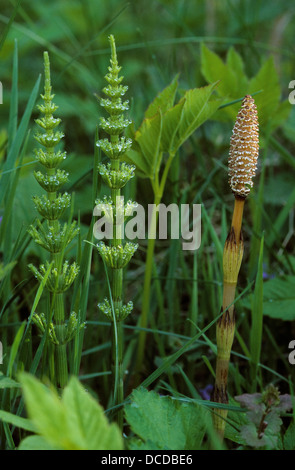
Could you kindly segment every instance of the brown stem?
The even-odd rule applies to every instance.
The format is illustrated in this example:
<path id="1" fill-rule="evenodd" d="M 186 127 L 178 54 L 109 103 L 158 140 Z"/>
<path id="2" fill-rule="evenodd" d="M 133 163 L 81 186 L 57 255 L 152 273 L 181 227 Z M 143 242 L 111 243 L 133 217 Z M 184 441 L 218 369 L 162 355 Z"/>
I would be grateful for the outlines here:
<path id="1" fill-rule="evenodd" d="M 234 230 L 235 234 L 235 238 L 237 245 L 239 245 L 241 237 L 241 232 L 243 213 L 245 200 L 246 199 L 238 196 L 235 196 L 235 202 L 232 220 L 232 227 Z"/>
<path id="2" fill-rule="evenodd" d="M 216 332 L 217 346 L 216 375 L 214 389 L 212 395 L 212 400 L 217 403 L 228 404 L 227 386 L 229 365 L 231 351 L 234 338 L 235 326 L 234 302 L 237 282 L 243 254 L 243 240 L 241 228 L 245 198 L 235 197 L 235 202 L 232 220 L 232 226 L 224 246 L 223 259 L 223 302 L 222 311 L 225 311 L 217 324 Z M 215 428 L 221 438 L 223 438 L 227 413 L 227 409 L 215 409 L 213 417 Z"/>

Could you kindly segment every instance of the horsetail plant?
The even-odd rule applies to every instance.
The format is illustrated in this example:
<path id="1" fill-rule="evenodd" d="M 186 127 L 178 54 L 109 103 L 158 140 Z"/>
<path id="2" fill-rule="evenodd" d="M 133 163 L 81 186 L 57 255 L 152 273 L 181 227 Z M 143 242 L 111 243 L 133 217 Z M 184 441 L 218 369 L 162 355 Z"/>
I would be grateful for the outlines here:
<path id="1" fill-rule="evenodd" d="M 123 270 L 127 265 L 137 249 L 138 245 L 130 242 L 123 243 L 123 225 L 125 220 L 131 213 L 132 209 L 137 204 L 129 201 L 125 204 L 124 199 L 121 195 L 121 190 L 134 175 L 135 167 L 122 161 L 126 152 L 131 148 L 132 140 L 121 135 L 131 122 L 125 118 L 123 113 L 129 109 L 128 101 L 121 101 L 129 87 L 121 85 L 123 77 L 118 76 L 121 68 L 118 64 L 114 37 L 110 34 L 111 59 L 108 73 L 105 78 L 109 85 L 102 89 L 107 98 L 100 98 L 100 104 L 107 112 L 109 116 L 100 118 L 100 127 L 110 137 L 97 140 L 97 145 L 110 160 L 107 164 L 100 163 L 98 170 L 104 183 L 111 189 L 111 197 L 95 201 L 109 217 L 109 222 L 113 230 L 109 247 L 102 240 L 97 246 L 99 252 L 105 265 L 111 272 L 111 291 L 110 300 L 106 299 L 98 305 L 101 311 L 112 321 L 112 373 L 115 404 L 120 405 L 124 398 L 124 374 L 122 362 L 123 354 L 123 322 L 132 311 L 133 305 L 130 300 L 127 305 L 123 305 Z M 117 421 L 122 431 L 123 425 L 123 409 L 120 408 L 117 415 Z"/>
<path id="2" fill-rule="evenodd" d="M 67 193 L 60 193 L 61 188 L 68 179 L 68 173 L 61 169 L 57 168 L 66 157 L 66 153 L 55 149 L 65 135 L 56 129 L 62 119 L 55 118 L 54 114 L 58 107 L 54 104 L 51 84 L 49 55 L 45 50 L 44 55 L 44 66 L 45 78 L 44 93 L 41 97 L 44 103 L 37 107 L 43 116 L 35 121 L 44 132 L 38 132 L 35 136 L 36 141 L 42 146 L 35 150 L 37 159 L 46 171 L 35 171 L 34 175 L 37 181 L 46 193 L 41 196 L 34 196 L 33 200 L 36 208 L 43 220 L 37 219 L 37 226 L 30 225 L 29 232 L 36 243 L 50 253 L 49 259 L 37 269 L 34 265 L 30 264 L 29 267 L 39 282 L 44 284 L 50 296 L 50 309 L 45 313 L 38 314 L 34 313 L 33 320 L 42 335 L 46 333 L 50 341 L 49 354 L 50 358 L 49 365 L 51 380 L 63 389 L 68 381 L 67 344 L 73 337 L 76 331 L 78 322 L 76 313 L 72 312 L 67 318 L 65 312 L 65 302 L 64 295 L 75 279 L 80 268 L 74 261 L 71 265 L 68 260 L 64 260 L 64 253 L 65 249 L 77 234 L 79 230 L 76 226 L 76 222 L 66 223 L 59 222 L 67 208 L 71 205 L 71 195 Z M 53 359 L 56 354 L 56 367 Z"/>
<path id="3" fill-rule="evenodd" d="M 242 220 L 245 201 L 253 185 L 252 179 L 255 175 L 259 150 L 259 136 L 257 110 L 254 100 L 250 95 L 246 95 L 243 100 L 241 108 L 238 114 L 231 139 L 228 164 L 229 168 L 229 183 L 235 198 L 234 210 L 232 218 L 231 229 L 226 240 L 223 253 L 223 294 L 222 315 L 218 321 L 216 330 L 217 348 L 216 375 L 212 398 L 215 403 L 228 404 L 227 386 L 228 372 L 231 350 L 234 338 L 235 328 L 235 315 L 234 304 L 236 287 L 244 250 L 242 231 Z M 215 427 L 219 435 L 223 438 L 227 414 L 227 408 L 214 409 L 213 419 Z"/>

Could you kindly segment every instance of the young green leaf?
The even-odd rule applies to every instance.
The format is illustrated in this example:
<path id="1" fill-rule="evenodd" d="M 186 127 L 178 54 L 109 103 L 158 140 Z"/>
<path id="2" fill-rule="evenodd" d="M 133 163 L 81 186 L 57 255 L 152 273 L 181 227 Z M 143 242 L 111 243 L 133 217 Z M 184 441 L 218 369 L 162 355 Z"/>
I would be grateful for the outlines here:
<path id="1" fill-rule="evenodd" d="M 186 102 L 186 98 L 182 98 L 176 105 L 167 110 L 163 117 L 161 145 L 161 150 L 164 152 L 175 154 L 177 150 L 177 146 L 175 142 L 178 130 L 182 119 L 183 111 Z"/>
<path id="2" fill-rule="evenodd" d="M 173 106 L 178 85 L 177 75 L 172 81 L 165 89 L 160 92 L 148 107 L 145 113 L 145 118 L 151 118 L 160 111 L 162 114 L 169 110 Z"/>
<path id="3" fill-rule="evenodd" d="M 102 407 L 99 404 L 82 386 L 76 377 L 72 377 L 63 392 L 61 400 L 54 388 L 47 387 L 33 376 L 23 372 L 20 376 L 20 380 L 23 390 L 27 412 L 37 431 L 49 445 L 59 449 L 68 450 L 121 450 L 123 447 L 122 439 L 117 425 L 113 424 L 109 424 Z"/>
<path id="4" fill-rule="evenodd" d="M 257 107 L 259 119 L 259 124 L 262 128 L 267 122 L 272 122 L 272 117 L 274 116 L 279 105 L 281 92 L 280 90 L 279 79 L 274 63 L 274 59 L 271 56 L 267 61 L 263 63 L 256 76 L 251 79 L 249 85 L 249 94 L 253 94 L 259 90 L 263 91 L 255 96 L 255 100 Z"/>
<path id="5" fill-rule="evenodd" d="M 211 117 L 221 104 L 217 99 L 210 101 L 212 94 L 216 87 L 217 83 L 216 82 L 205 87 L 192 89 L 187 91 L 184 96 L 185 102 L 179 127 L 175 141 L 174 147 L 176 151 L 192 134 L 199 127 L 207 120 Z"/>
<path id="6" fill-rule="evenodd" d="M 295 280 L 295 276 L 288 275 L 290 276 L 278 277 L 271 279 L 264 283 L 264 290 L 263 313 L 268 316 L 272 318 L 276 318 L 282 320 L 291 321 L 295 320 L 295 297 L 294 290 Z"/>
<path id="7" fill-rule="evenodd" d="M 44 450 L 61 450 L 57 447 L 55 447 L 49 444 L 43 437 L 37 435 L 34 435 L 26 437 L 20 444 L 18 450 L 24 451 L 27 450 L 31 451 L 34 450 L 39 450 L 37 451 Z"/>
<path id="8" fill-rule="evenodd" d="M 133 391 L 131 404 L 125 407 L 126 418 L 134 433 L 138 435 L 145 443 L 149 441 L 152 444 L 153 448 L 177 450 L 192 450 L 200 448 L 206 431 L 206 420 L 210 419 L 209 412 L 201 406 L 191 403 L 181 403 L 170 397 L 162 397 L 153 391 L 149 392 L 145 389 L 141 388 Z"/>
<path id="9" fill-rule="evenodd" d="M 280 93 L 279 78 L 272 57 L 263 62 L 257 74 L 250 79 L 247 76 L 245 72 L 245 66 L 241 57 L 233 47 L 229 49 L 225 62 L 215 53 L 209 49 L 206 45 L 201 44 L 201 71 L 208 84 L 219 80 L 220 82 L 217 92 L 219 96 L 225 98 L 227 102 L 235 99 L 239 99 L 247 94 L 252 95 L 260 91 L 255 98 L 259 119 L 259 124 L 262 129 L 268 125 L 273 129 L 280 125 L 287 117 L 291 110 L 290 103 L 286 100 L 280 104 Z M 228 119 L 234 119 L 237 113 L 239 104 L 233 104 L 224 108 L 216 113 L 216 118 L 221 120 Z"/>
<path id="10" fill-rule="evenodd" d="M 159 112 L 151 118 L 145 118 L 143 122 L 140 127 L 135 134 L 135 138 L 140 147 L 142 153 L 149 166 L 149 172 L 154 176 L 156 169 L 159 165 L 160 151 L 160 145 L 162 129 L 162 116 Z"/>
<path id="11" fill-rule="evenodd" d="M 201 70 L 204 77 L 208 83 L 213 83 L 220 80 L 220 84 L 218 88 L 218 92 L 220 96 L 231 97 L 238 97 L 243 95 L 239 92 L 238 96 L 236 95 L 237 85 L 237 81 L 236 72 L 232 68 L 232 62 L 233 54 L 232 52 L 229 60 L 229 64 L 226 65 L 218 55 L 212 51 L 203 43 L 201 46 Z"/>

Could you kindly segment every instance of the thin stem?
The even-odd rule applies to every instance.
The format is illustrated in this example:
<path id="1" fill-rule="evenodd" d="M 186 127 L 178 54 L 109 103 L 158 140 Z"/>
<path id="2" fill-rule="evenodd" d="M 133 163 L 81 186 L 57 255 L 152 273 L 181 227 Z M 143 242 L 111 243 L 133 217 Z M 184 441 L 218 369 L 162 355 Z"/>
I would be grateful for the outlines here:
<path id="1" fill-rule="evenodd" d="M 150 299 L 151 283 L 153 267 L 154 252 L 156 235 L 158 215 L 157 207 L 161 201 L 161 196 L 156 194 L 154 198 L 154 202 L 153 209 L 151 216 L 151 223 L 149 228 L 147 253 L 145 267 L 145 274 L 143 291 L 142 304 L 142 309 L 139 323 L 139 327 L 141 328 L 139 335 L 137 357 L 136 361 L 135 370 L 137 375 L 139 374 L 142 368 L 143 360 L 146 338 L 146 331 L 144 330 L 147 326 L 148 322 L 148 316 L 150 305 Z"/>
<path id="2" fill-rule="evenodd" d="M 58 293 L 55 297 L 55 309 L 54 313 L 56 333 L 57 338 L 60 343 L 56 346 L 57 368 L 57 382 L 60 387 L 64 388 L 68 381 L 68 370 L 67 355 L 65 339 L 65 324 L 64 301 L 63 294 Z"/>
<path id="3" fill-rule="evenodd" d="M 158 212 L 157 207 L 161 202 L 165 187 L 166 182 L 171 164 L 175 155 L 174 153 L 170 153 L 164 169 L 160 184 L 158 180 L 158 171 L 156 174 L 155 178 L 152 182 L 152 185 L 154 193 L 154 200 L 153 211 L 151 215 L 151 223 L 149 228 L 147 254 L 145 268 L 145 274 L 143 291 L 142 302 L 142 310 L 139 323 L 139 327 L 143 329 L 139 332 L 138 349 L 135 370 L 137 377 L 136 382 L 142 366 L 146 339 L 146 331 L 144 330 L 147 326 L 148 322 L 148 316 L 150 305 L 150 296 L 152 275 L 155 244 L 158 218 Z"/>
<path id="4" fill-rule="evenodd" d="M 124 385 L 123 356 L 123 330 L 121 321 L 116 321 L 116 326 L 113 321 L 112 328 L 112 367 L 113 389 L 115 392 L 116 368 L 118 368 L 117 373 L 118 381 L 115 395 L 115 405 L 118 405 L 122 403 L 124 399 Z M 117 214 L 117 204 L 120 200 L 121 194 L 121 189 L 112 189 L 111 192 L 112 201 L 114 206 L 114 212 L 113 237 L 111 241 L 112 246 L 118 246 L 122 244 L 122 223 L 123 225 L 122 214 Z M 112 269 L 112 297 L 115 311 L 121 312 L 123 303 L 122 299 L 123 283 L 123 269 Z M 119 408 L 116 417 L 119 428 L 123 431 L 123 421 L 124 417 L 123 412 L 123 408 Z M 112 159 L 111 162 L 111 170 L 120 170 L 120 161 Z M 111 136 L 111 143 L 117 145 L 119 140 L 118 136 L 116 135 Z M 112 60 L 116 62 L 116 54 L 114 48 Z M 120 207 L 119 212 L 123 209 Z"/>
<path id="5" fill-rule="evenodd" d="M 123 358 L 123 325 L 121 320 L 117 322 L 112 322 L 112 376 L 115 404 L 116 405 L 120 405 L 124 400 L 124 381 Z M 118 425 L 121 431 L 123 431 L 123 424 L 124 418 L 123 407 L 120 407 L 117 412 L 116 419 Z M 118 380 L 116 384 L 116 377 Z"/>
<path id="6" fill-rule="evenodd" d="M 240 242 L 241 234 L 241 230 L 243 214 L 245 199 L 236 197 L 235 199 L 235 203 L 234 208 L 232 220 L 232 229 L 233 227 L 235 233 L 236 243 L 239 244 Z"/>

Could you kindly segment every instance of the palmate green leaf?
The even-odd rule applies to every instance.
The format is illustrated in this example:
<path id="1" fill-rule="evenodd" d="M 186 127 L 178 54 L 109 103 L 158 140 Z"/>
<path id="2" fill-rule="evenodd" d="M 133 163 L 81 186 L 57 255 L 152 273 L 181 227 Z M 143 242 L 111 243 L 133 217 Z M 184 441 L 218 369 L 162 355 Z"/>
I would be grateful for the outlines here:
<path id="1" fill-rule="evenodd" d="M 26 408 L 30 419 L 34 425 L 38 434 L 51 446 L 58 449 L 69 450 L 121 450 L 123 447 L 122 439 L 118 428 L 116 424 L 110 424 L 104 414 L 103 409 L 96 400 L 87 393 L 76 377 L 72 377 L 64 390 L 61 399 L 58 395 L 56 389 L 47 387 L 33 376 L 23 372 L 20 376 L 20 380 L 23 390 Z M 28 448 L 28 442 L 22 444 Z"/>
<path id="2" fill-rule="evenodd" d="M 192 89 L 187 91 L 177 104 L 169 106 L 167 105 L 173 103 L 175 96 L 177 82 L 172 82 L 155 100 L 149 107 L 144 119 L 138 130 L 134 133 L 133 140 L 134 141 L 133 148 L 127 154 L 128 160 L 135 164 L 140 171 L 140 175 L 152 179 L 159 170 L 162 160 L 163 153 L 174 155 L 180 147 L 192 134 L 196 129 L 208 119 L 217 110 L 220 105 L 220 101 L 210 99 L 216 84 L 211 85 L 201 88 Z M 164 96 L 166 101 L 162 103 Z M 156 114 L 153 113 L 157 110 Z"/>
<path id="3" fill-rule="evenodd" d="M 160 111 L 163 114 L 171 108 L 174 104 L 177 89 L 178 85 L 178 81 L 177 80 L 178 76 L 176 76 L 168 86 L 161 91 L 151 103 L 148 107 L 145 113 L 144 118 L 151 118 Z"/>
<path id="4" fill-rule="evenodd" d="M 271 121 L 271 125 L 272 129 L 274 129 L 286 122 L 289 117 L 291 110 L 292 105 L 290 104 L 288 100 L 283 101 L 279 103 L 279 104 L 276 109 L 274 114 L 272 116 Z M 292 160 L 292 164 L 294 167 L 294 163 Z"/>
<path id="5" fill-rule="evenodd" d="M 184 96 L 185 101 L 181 119 L 173 145 L 175 153 L 179 148 L 192 134 L 199 127 L 207 120 L 208 120 L 221 104 L 219 100 L 214 100 L 210 101 L 211 96 L 218 82 L 205 87 L 192 89 L 187 91 Z"/>
<path id="6" fill-rule="evenodd" d="M 67 419 L 67 424 L 70 429 L 75 429 L 79 434 L 77 444 L 80 448 L 92 450 L 120 450 L 124 448 L 120 431 L 116 424 L 109 424 L 102 407 L 85 390 L 77 379 L 73 377 L 70 382 L 68 387 L 65 388 L 62 400 L 66 411 Z"/>
<path id="7" fill-rule="evenodd" d="M 295 276 L 288 275 L 288 276 L 279 277 L 268 280 L 264 284 L 264 290 L 263 313 L 269 317 L 289 321 L 295 320 L 295 292 L 294 288 L 295 284 Z"/>
<path id="8" fill-rule="evenodd" d="M 284 435 L 283 439 L 284 449 L 287 450 L 294 450 L 295 448 L 295 424 L 294 420 L 292 420 L 288 427 L 288 428 Z"/>
<path id="9" fill-rule="evenodd" d="M 125 405 L 126 418 L 134 433 L 141 438 L 144 443 L 150 442 L 153 448 L 159 449 L 182 450 L 189 450 L 200 449 L 205 434 L 206 426 L 206 420 L 210 419 L 209 412 L 199 405 L 191 403 L 180 402 L 168 396 L 161 396 L 153 391 L 149 392 L 145 389 L 141 388 L 134 391 L 131 398 L 131 404 Z M 134 440 L 131 446 L 137 445 L 138 449 L 146 447 L 145 444 L 138 446 Z"/>
<path id="10" fill-rule="evenodd" d="M 163 450 L 163 448 L 158 446 L 158 445 L 153 442 L 149 440 L 145 442 L 138 438 L 131 438 L 128 442 L 128 448 L 129 450 L 146 451 L 159 450 Z"/>
<path id="11" fill-rule="evenodd" d="M 159 165 L 160 153 L 160 146 L 162 130 L 162 115 L 160 112 L 150 118 L 145 118 L 139 129 L 135 132 L 135 139 L 138 144 L 143 155 L 148 165 L 149 170 L 147 175 L 152 178 L 155 173 L 156 169 Z"/>
<path id="12" fill-rule="evenodd" d="M 244 73 L 244 69 L 241 57 L 239 55 L 233 48 L 229 49 L 227 57 L 227 63 L 224 63 L 221 58 L 204 44 L 201 44 L 201 70 L 204 77 L 208 83 L 213 83 L 217 81 L 220 81 L 218 92 L 220 96 L 235 98 L 243 97 L 244 91 L 246 94 L 247 78 Z"/>
<path id="13" fill-rule="evenodd" d="M 161 149 L 164 152 L 171 153 L 175 153 L 177 150 L 175 142 L 183 114 L 183 110 L 186 103 L 186 99 L 182 98 L 176 105 L 167 110 L 162 119 L 163 123 L 162 124 Z"/>
<path id="14" fill-rule="evenodd" d="M 131 149 L 128 151 L 128 155 L 124 156 L 124 160 L 127 162 L 134 164 L 136 167 L 136 171 L 138 176 L 142 178 L 152 178 L 153 175 L 151 166 L 143 154 L 140 150 Z"/>
<path id="15" fill-rule="evenodd" d="M 247 87 L 248 83 L 248 78 L 245 72 L 245 66 L 242 58 L 238 52 L 232 47 L 230 47 L 227 54 L 226 61 L 227 67 L 234 72 L 235 78 L 235 87 L 234 92 L 237 97 L 246 92 Z"/>
<path id="16" fill-rule="evenodd" d="M 209 49 L 206 45 L 201 44 L 201 71 L 208 84 L 220 80 L 220 83 L 217 91 L 219 96 L 225 98 L 227 102 L 242 98 L 247 94 L 255 94 L 255 102 L 257 106 L 260 128 L 270 126 L 270 130 L 275 128 L 282 124 L 287 118 L 291 110 L 291 104 L 286 100 L 280 104 L 280 98 L 281 94 L 278 74 L 275 67 L 273 57 L 271 57 L 263 63 L 255 76 L 250 79 L 246 75 L 243 61 L 240 55 L 236 52 L 234 48 L 229 49 L 225 62 L 215 53 Z M 241 104 L 238 102 L 222 109 L 217 112 L 215 116 L 218 120 L 230 119 L 234 120 Z"/>
<path id="17" fill-rule="evenodd" d="M 18 448 L 18 450 L 24 451 L 27 450 L 48 450 L 61 450 L 57 447 L 55 447 L 49 444 L 45 439 L 40 436 L 34 435 L 25 438 L 20 444 Z"/>
<path id="18" fill-rule="evenodd" d="M 201 46 L 201 70 L 204 77 L 208 83 L 213 83 L 219 81 L 217 92 L 218 96 L 224 98 L 226 102 L 230 102 L 236 99 L 239 99 L 247 94 L 248 86 L 248 78 L 245 73 L 243 60 L 233 47 L 229 48 L 226 58 L 225 64 L 218 55 L 212 51 L 203 43 Z M 236 103 L 224 108 L 216 113 L 215 117 L 220 120 L 234 120 L 240 107 L 240 103 Z"/>
<path id="19" fill-rule="evenodd" d="M 281 94 L 278 75 L 274 64 L 274 60 L 271 56 L 268 60 L 263 63 L 256 76 L 251 79 L 249 85 L 249 93 L 251 94 L 261 90 L 263 91 L 255 96 L 255 102 L 257 107 L 259 122 L 260 126 L 265 126 L 268 122 L 272 123 L 272 118 L 275 114 L 279 106 L 280 98 Z M 291 104 L 290 109 L 291 111 Z"/>

